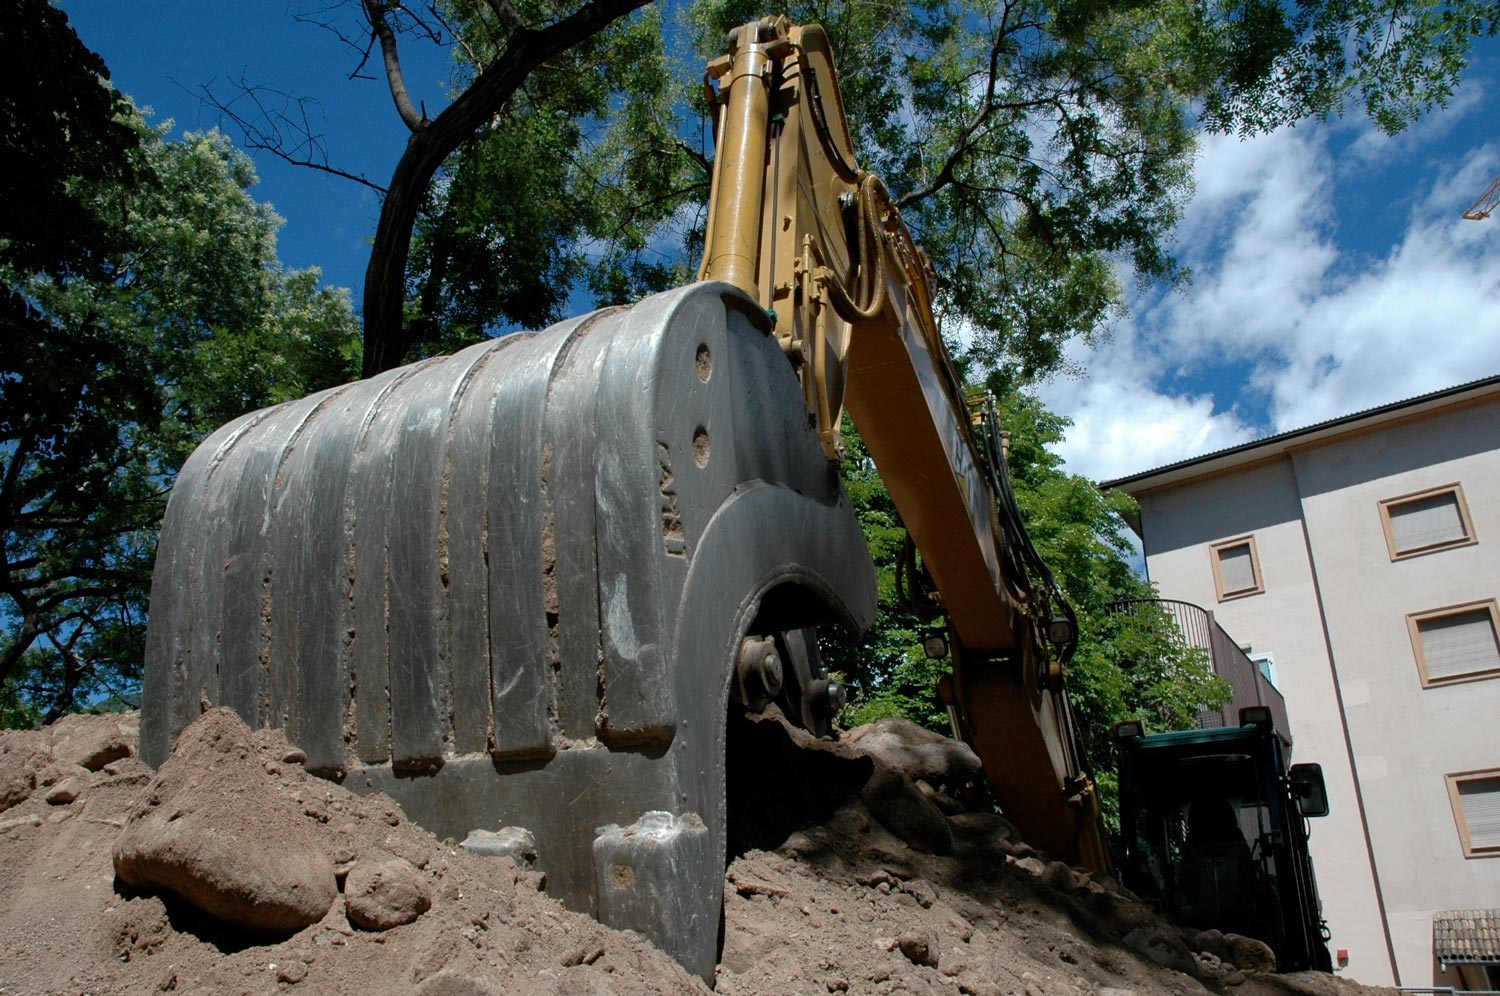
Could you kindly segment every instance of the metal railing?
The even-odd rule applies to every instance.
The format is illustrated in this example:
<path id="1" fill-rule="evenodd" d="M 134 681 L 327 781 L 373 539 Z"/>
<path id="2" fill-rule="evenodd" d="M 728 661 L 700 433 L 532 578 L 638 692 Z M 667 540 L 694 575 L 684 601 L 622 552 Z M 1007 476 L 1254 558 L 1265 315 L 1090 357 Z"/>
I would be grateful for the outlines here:
<path id="1" fill-rule="evenodd" d="M 1238 725 L 1239 710 L 1247 706 L 1265 706 L 1270 709 L 1275 728 L 1285 743 L 1290 747 L 1291 739 L 1284 697 L 1262 673 L 1257 663 L 1249 658 L 1234 639 L 1217 624 L 1212 612 L 1192 603 L 1171 599 L 1137 599 L 1115 603 L 1113 609 L 1134 616 L 1138 621 L 1148 622 L 1163 613 L 1186 645 L 1206 651 L 1213 671 L 1230 685 L 1232 693 L 1231 701 L 1221 709 L 1201 709 L 1197 724 L 1201 728 Z"/>

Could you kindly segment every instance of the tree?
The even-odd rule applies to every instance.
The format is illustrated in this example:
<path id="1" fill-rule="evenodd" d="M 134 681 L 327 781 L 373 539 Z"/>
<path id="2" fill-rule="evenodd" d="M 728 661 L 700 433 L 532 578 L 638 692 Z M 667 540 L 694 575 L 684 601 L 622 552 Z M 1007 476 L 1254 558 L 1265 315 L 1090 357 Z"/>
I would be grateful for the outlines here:
<path id="1" fill-rule="evenodd" d="M 472 343 L 504 327 L 538 328 L 563 318 L 580 284 L 588 286 L 599 303 L 625 303 L 648 291 L 692 279 L 687 267 L 645 258 L 651 238 L 679 205 L 684 191 L 707 187 L 707 164 L 673 133 L 676 80 L 661 48 L 658 12 L 647 11 L 618 21 L 551 60 L 529 77 L 494 123 L 450 159 L 417 222 L 406 291 L 411 351 L 449 350 Z M 484 23 L 459 18 L 452 23 L 462 41 L 460 60 L 485 65 L 496 56 Z"/>
<path id="2" fill-rule="evenodd" d="M 0 369 L 0 568 L 7 635 L 0 639 L 0 683 L 19 668 L 30 672 L 44 667 L 43 652 L 33 646 L 46 630 L 45 619 L 57 600 L 47 559 L 57 556 L 47 543 L 21 541 L 33 521 L 46 531 L 45 519 L 78 521 L 107 475 L 98 443 L 99 423 L 79 411 L 79 385 L 69 366 L 87 364 L 107 343 L 47 342 L 53 331 L 20 278 L 60 281 L 99 273 L 101 257 L 113 247 L 112 232 L 82 189 L 89 184 L 130 183 L 138 133 L 118 117 L 127 104 L 109 85 L 103 61 L 81 44 L 62 13 L 44 0 L 21 0 L 0 12 L 0 128 L 7 167 L 0 179 L 0 261 L 6 276 L 0 307 L 0 333 L 7 345 Z M 50 510 L 37 501 L 36 492 L 52 490 L 47 477 L 61 477 L 61 461 L 80 460 L 76 478 L 61 489 L 59 502 Z M 102 598 L 110 583 L 88 562 L 83 570 L 97 575 L 74 585 L 82 598 Z M 96 536 L 81 528 L 73 538 L 87 563 L 100 545 Z M 129 389 L 105 396 L 108 404 L 134 411 L 141 398 Z M 0 695 L 0 723 L 31 719 Z M 36 360 L 53 351 L 63 363 L 57 369 Z"/>
<path id="3" fill-rule="evenodd" d="M 862 166 L 881 175 L 936 267 L 946 310 L 975 333 L 975 356 L 1018 386 L 1061 368 L 1067 340 L 1105 335 L 1120 307 L 1122 274 L 1173 281 L 1185 277 L 1170 256 L 1170 236 L 1190 187 L 1195 129 L 1249 133 L 1341 113 L 1355 101 L 1386 131 L 1396 131 L 1425 111 L 1444 104 L 1457 84 L 1472 38 L 1493 36 L 1500 27 L 1500 7 L 1491 0 L 1347 0 L 1200 2 L 1196 0 L 921 0 L 895 5 L 804 0 L 786 10 L 794 20 L 822 22 L 833 44 Z M 691 10 L 703 53 L 716 52 L 725 29 L 762 13 L 754 0 L 697 0 Z"/>
<path id="4" fill-rule="evenodd" d="M 109 74 L 102 60 L 80 42 L 63 13 L 45 0 L 13 0 L 0 13 L 0 126 L 7 168 L 0 172 L 0 238 L 7 258 L 16 265 L 58 275 L 86 270 L 106 244 L 107 231 L 75 187 L 78 182 L 128 181 L 137 135 L 118 115 L 124 110 L 124 99 L 107 84 Z"/>
<path id="5" fill-rule="evenodd" d="M 533 116 L 522 89 L 534 75 L 552 68 L 551 83 L 566 90 L 575 83 L 568 70 L 596 71 L 579 59 L 579 48 L 598 53 L 599 36 L 651 0 L 589 0 L 580 6 L 543 0 L 433 0 L 427 3 L 405 4 L 383 0 L 308 5 L 313 11 L 296 16 L 333 31 L 356 56 L 355 77 L 376 55 L 395 110 L 411 134 L 385 187 L 331 165 L 305 114 L 307 100 L 249 84 L 228 100 L 203 87 L 204 97 L 241 131 L 249 145 L 293 162 L 358 180 L 384 194 L 363 291 L 364 344 L 362 370 L 366 376 L 397 366 L 444 337 L 434 320 L 450 281 L 450 244 L 469 247 L 461 262 L 467 273 L 481 273 L 505 249 L 525 282 L 519 295 L 501 296 L 500 316 L 525 319 L 550 313 L 547 304 L 567 295 L 555 281 L 566 274 L 548 263 L 573 234 L 569 222 L 553 213 L 522 212 L 519 221 L 540 220 L 539 232 L 516 223 L 501 227 L 502 244 L 471 237 L 485 225 L 471 218 L 455 219 L 443 208 L 454 155 L 464 149 L 492 159 L 496 147 L 506 150 L 506 168 L 522 185 L 511 192 L 523 203 L 560 208 L 547 184 L 554 161 L 535 153 L 551 145 L 543 134 L 516 134 L 517 129 L 570 130 L 552 115 Z M 426 101 L 409 92 L 402 65 L 402 46 L 412 41 L 450 47 L 456 63 L 448 104 L 435 116 L 429 116 Z M 430 233 L 419 259 L 426 264 L 427 280 L 411 270 L 413 241 L 420 220 Z M 491 293 L 509 281 L 481 280 L 478 287 L 459 284 L 464 292 Z M 490 191 L 477 199 L 493 209 L 509 200 L 505 193 Z M 568 116 L 588 115 L 591 106 L 585 102 L 564 108 Z M 419 296 L 427 311 L 411 308 L 410 288 L 424 286 Z M 511 315 L 502 301 L 525 302 Z M 542 266 L 529 265 L 531 253 L 541 254 Z M 490 142 L 497 135 L 520 140 Z M 352 8 L 358 26 L 348 27 Z"/>
<path id="6" fill-rule="evenodd" d="M 844 483 L 877 570 L 877 614 L 874 623 L 855 641 L 836 631 L 819 635 L 824 664 L 856 690 L 842 719 L 846 727 L 868 723 L 890 716 L 903 716 L 937 732 L 950 733 L 946 712 L 936 697 L 936 683 L 949 666 L 926 657 L 921 641 L 925 624 L 904 599 L 896 578 L 906 534 L 894 502 L 886 489 L 854 423 L 846 416 L 842 425 L 846 456 L 842 470 Z"/>
<path id="7" fill-rule="evenodd" d="M 804 0 L 786 10 L 795 21 L 823 23 L 832 37 L 862 164 L 883 176 L 938 269 L 944 310 L 975 331 L 975 356 L 1019 386 L 1061 368 L 1068 340 L 1104 337 L 1121 308 L 1122 278 L 1184 280 L 1169 251 L 1170 236 L 1190 187 L 1196 129 L 1250 132 L 1341 113 L 1356 101 L 1388 132 L 1445 103 L 1461 75 L 1472 39 L 1493 35 L 1500 25 L 1494 0 L 1323 0 L 1294 4 L 1265 0 L 1204 4 L 1191 0 L 921 0 L 895 5 Z M 650 0 L 597 0 L 578 10 L 445 0 L 414 7 L 361 0 L 362 28 L 345 35 L 363 59 L 379 49 L 395 103 L 414 134 L 386 195 L 365 284 L 366 373 L 510 327 L 543 324 L 585 286 L 601 304 L 619 302 L 685 279 L 699 249 L 708 167 L 698 75 L 701 58 L 719 54 L 725 30 L 764 13 L 758 0 L 699 0 L 680 8 L 699 55 L 673 85 L 664 48 L 679 36 L 664 15 L 627 17 Z M 452 46 L 458 68 L 453 105 L 430 121 L 406 91 L 396 47 L 402 37 Z M 317 144 L 293 109 L 245 118 L 222 103 L 256 145 L 331 170 L 302 151 Z M 529 32 L 522 21 L 551 24 Z"/>
<path id="8" fill-rule="evenodd" d="M 46 238 L 70 248 L 48 259 L 23 238 L 0 244 L 6 350 L 0 364 L 0 666 L 0 722 L 41 722 L 103 696 L 129 697 L 139 677 L 154 533 L 174 471 L 205 432 L 249 409 L 352 377 L 358 336 L 346 294 L 318 288 L 316 271 L 285 273 L 276 261 L 274 235 L 280 219 L 246 193 L 256 178 L 248 160 L 216 132 L 169 142 L 94 74 L 98 60 L 78 45 L 73 53 L 95 89 L 109 97 L 98 112 L 112 115 L 107 126 L 60 129 L 51 139 L 77 148 L 37 151 L 35 158 L 75 169 L 25 192 L 41 219 L 51 198 L 80 220 L 73 239 Z"/>

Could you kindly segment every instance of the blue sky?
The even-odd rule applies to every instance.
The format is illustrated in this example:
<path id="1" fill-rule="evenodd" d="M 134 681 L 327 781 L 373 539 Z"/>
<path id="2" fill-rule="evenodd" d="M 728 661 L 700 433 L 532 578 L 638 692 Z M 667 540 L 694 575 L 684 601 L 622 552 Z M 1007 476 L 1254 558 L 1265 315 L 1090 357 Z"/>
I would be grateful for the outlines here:
<path id="1" fill-rule="evenodd" d="M 1071 468 L 1099 479 L 1114 477 L 1500 371 L 1500 216 L 1482 222 L 1462 221 L 1461 213 L 1500 171 L 1500 39 L 1482 44 L 1453 104 L 1393 139 L 1380 135 L 1358 114 L 1327 124 L 1312 123 L 1247 140 L 1215 135 L 1204 140 L 1196 170 L 1197 190 L 1177 235 L 1177 255 L 1195 274 L 1187 288 L 1132 287 L 1129 313 L 1105 344 L 1071 352 L 1086 375 L 1056 378 L 1041 389 L 1047 404 L 1076 422 L 1062 450 Z M 291 20 L 298 0 L 243 0 L 233 5 L 175 0 L 64 0 L 61 4 L 85 43 L 105 57 L 118 87 L 182 128 L 210 128 L 218 119 L 200 104 L 198 88 L 209 82 L 226 95 L 240 79 L 319 98 L 330 161 L 384 184 L 407 136 L 380 79 L 348 79 L 358 60 L 328 32 Z M 355 184 L 256 156 L 262 182 L 253 192 L 286 218 L 279 253 L 288 267 L 320 266 L 329 284 L 359 288 L 379 204 L 373 193 Z M 445 61 L 408 45 L 408 87 L 434 111 L 442 105 Z"/>
<path id="2" fill-rule="evenodd" d="M 187 0 L 66 0 L 59 4 L 84 43 L 104 57 L 117 87 L 154 112 L 153 121 L 174 120 L 178 130 L 208 130 L 219 122 L 217 112 L 201 103 L 199 91 L 205 83 L 227 98 L 240 80 L 317 98 L 330 161 L 344 170 L 362 174 L 384 186 L 409 135 L 397 116 L 377 64 L 365 70 L 372 78 L 349 79 L 359 60 L 335 36 L 316 25 L 293 22 L 294 11 L 321 5 L 293 0 L 238 0 L 233 4 Z M 351 181 L 292 166 L 263 153 L 254 155 L 261 182 L 251 191 L 259 200 L 271 202 L 285 221 L 279 240 L 281 260 L 290 268 L 321 267 L 328 284 L 360 288 L 380 202 L 375 193 Z M 435 113 L 443 106 L 448 61 L 431 47 L 409 45 L 403 51 L 409 89 Z"/>
<path id="3" fill-rule="evenodd" d="M 1137 288 L 1131 296 L 1131 314 L 1098 349 L 1075 347 L 1071 354 L 1088 375 L 1053 379 L 1041 392 L 1046 403 L 1076 421 L 1062 450 L 1071 467 L 1098 479 L 1115 477 L 1500 372 L 1500 214 L 1486 221 L 1463 221 L 1461 214 L 1500 171 L 1500 43 L 1486 42 L 1452 105 L 1392 139 L 1381 135 L 1362 116 L 1286 129 L 1247 141 L 1217 135 L 1204 140 L 1196 169 L 1196 191 L 1177 234 L 1177 255 L 1195 274 L 1186 289 Z"/>

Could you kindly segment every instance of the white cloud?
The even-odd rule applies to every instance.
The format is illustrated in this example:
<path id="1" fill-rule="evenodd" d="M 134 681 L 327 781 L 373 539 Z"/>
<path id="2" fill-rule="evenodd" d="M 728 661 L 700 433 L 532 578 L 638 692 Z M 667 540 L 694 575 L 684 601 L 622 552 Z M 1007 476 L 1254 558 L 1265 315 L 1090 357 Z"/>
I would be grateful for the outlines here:
<path id="1" fill-rule="evenodd" d="M 1204 141 L 1196 170 L 1197 190 L 1179 231 L 1179 258 L 1194 270 L 1194 282 L 1182 292 L 1144 291 L 1132 304 L 1133 314 L 1100 349 L 1074 355 L 1089 372 L 1081 381 L 1052 381 L 1041 392 L 1049 405 L 1076 421 L 1063 452 L 1071 468 L 1096 478 L 1116 477 L 1500 371 L 1500 220 L 1465 222 L 1459 215 L 1500 169 L 1500 143 L 1476 145 L 1453 157 L 1457 119 L 1481 104 L 1470 96 L 1389 147 L 1351 125 L 1286 129 L 1248 141 L 1216 135 Z M 1338 226 L 1339 198 L 1379 191 L 1370 172 L 1406 179 L 1386 210 L 1403 215 L 1390 245 L 1356 245 Z"/>
<path id="2" fill-rule="evenodd" d="M 1357 171 L 1384 166 L 1407 158 L 1426 154 L 1432 144 L 1448 137 L 1463 118 L 1473 111 L 1481 111 L 1490 98 L 1483 80 L 1469 80 L 1453 97 L 1444 112 L 1426 115 L 1395 136 L 1388 136 L 1381 132 L 1366 115 L 1356 115 L 1348 120 L 1357 137 L 1341 155 L 1341 166 Z"/>
<path id="3" fill-rule="evenodd" d="M 1135 383 L 1094 379 L 1064 407 L 1075 423 L 1059 450 L 1070 469 L 1096 480 L 1108 479 L 1173 462 L 1193 453 L 1209 452 L 1249 440 L 1255 434 L 1232 413 L 1215 414 L 1213 396 L 1174 397 Z M 1057 397 L 1049 390 L 1048 404 L 1057 406 Z"/>

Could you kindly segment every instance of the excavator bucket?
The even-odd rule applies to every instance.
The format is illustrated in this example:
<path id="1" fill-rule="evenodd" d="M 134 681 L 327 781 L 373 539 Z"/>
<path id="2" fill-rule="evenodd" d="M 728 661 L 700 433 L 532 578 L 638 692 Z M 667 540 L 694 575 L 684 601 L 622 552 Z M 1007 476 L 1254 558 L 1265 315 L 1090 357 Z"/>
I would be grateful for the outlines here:
<path id="1" fill-rule="evenodd" d="M 754 300 L 725 283 L 700 283 L 528 334 L 511 335 L 240 418 L 206 440 L 178 475 L 161 534 L 151 603 L 142 722 L 142 758 L 157 766 L 205 704 L 232 706 L 252 727 L 280 727 L 306 754 L 308 768 L 358 791 L 385 791 L 440 838 L 516 826 L 530 832 L 549 893 L 613 926 L 638 930 L 706 980 L 714 974 L 725 855 L 725 728 L 730 695 L 745 696 L 744 646 L 809 625 L 835 621 L 858 631 L 874 619 L 875 577 L 856 520 L 806 415 L 802 389 Z"/>

